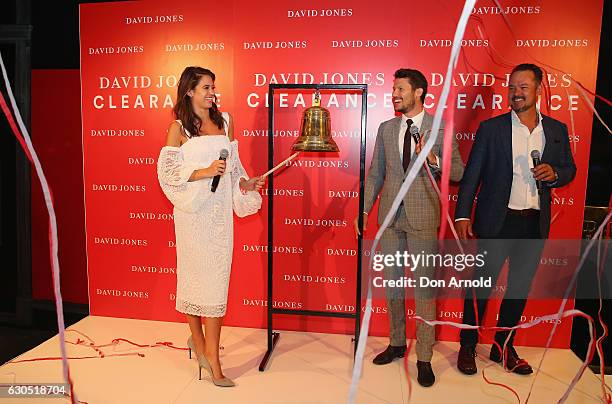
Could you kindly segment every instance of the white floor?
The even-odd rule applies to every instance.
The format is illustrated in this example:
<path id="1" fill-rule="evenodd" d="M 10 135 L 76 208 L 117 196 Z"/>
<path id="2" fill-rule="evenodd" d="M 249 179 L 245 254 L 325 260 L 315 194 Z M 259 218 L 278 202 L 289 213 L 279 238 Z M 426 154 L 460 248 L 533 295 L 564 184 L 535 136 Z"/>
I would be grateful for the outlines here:
<path id="1" fill-rule="evenodd" d="M 222 337 L 222 362 L 226 375 L 237 382 L 236 388 L 220 388 L 213 385 L 207 375 L 202 381 L 198 380 L 196 360 L 188 360 L 187 352 L 164 347 L 140 348 L 124 343 L 103 348 L 104 358 L 70 360 L 70 369 L 78 399 L 89 404 L 110 403 L 264 403 L 290 404 L 339 403 L 347 402 L 352 368 L 352 345 L 350 336 L 283 331 L 267 370 L 259 373 L 258 366 L 266 347 L 266 330 L 224 327 Z M 357 398 L 358 403 L 503 403 L 517 403 L 516 398 L 508 390 L 485 383 L 481 373 L 473 376 L 462 375 L 455 367 L 457 343 L 437 343 L 432 363 L 437 379 L 434 387 L 422 388 L 417 384 L 414 352 L 410 357 L 409 368 L 412 391 L 409 399 L 409 387 L 402 360 L 383 366 L 372 365 L 371 358 L 386 346 L 388 339 L 370 337 L 366 349 L 365 364 Z M 110 343 L 114 338 L 124 338 L 139 344 L 152 344 L 156 342 L 171 342 L 184 348 L 189 329 L 186 324 L 98 317 L 88 317 L 69 328 L 87 335 L 98 345 Z M 547 355 L 529 403 L 555 403 L 562 395 L 580 365 L 580 360 L 569 350 L 552 349 Z M 60 360 L 3 364 L 0 368 L 0 383 L 43 383 L 62 382 Z M 486 360 L 489 346 L 480 346 L 477 364 L 491 381 L 507 384 L 516 390 L 523 403 L 534 376 L 521 376 L 504 372 L 500 366 Z M 571 403 L 598 403 L 601 396 L 601 384 L 588 368 L 567 401 Z M 54 337 L 32 350 L 20 356 L 15 360 L 59 356 L 58 338 Z M 539 360 L 542 349 L 520 347 L 518 352 L 534 366 Z M 90 347 L 68 345 L 68 356 L 76 357 L 97 355 Z M 3 399 L 1 403 L 69 402 L 69 399 Z M 68 331 L 67 339 L 74 342 L 83 337 Z M 118 353 L 141 353 L 145 356 L 110 356 Z"/>

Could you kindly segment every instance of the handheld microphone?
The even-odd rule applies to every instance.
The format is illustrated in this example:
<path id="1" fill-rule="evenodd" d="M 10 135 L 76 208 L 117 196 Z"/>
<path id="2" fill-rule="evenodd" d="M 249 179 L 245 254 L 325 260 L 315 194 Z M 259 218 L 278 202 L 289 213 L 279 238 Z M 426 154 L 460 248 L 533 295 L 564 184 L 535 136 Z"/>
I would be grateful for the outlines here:
<path id="1" fill-rule="evenodd" d="M 415 142 L 415 145 L 419 143 L 420 139 L 420 135 L 419 130 L 416 126 L 412 125 L 409 130 L 410 133 L 412 137 Z"/>
<path id="2" fill-rule="evenodd" d="M 530 154 L 531 156 L 534 168 L 539 165 L 541 164 L 540 156 L 540 152 L 537 150 L 533 150 Z M 542 194 L 542 185 L 540 180 L 536 180 L 536 186 L 538 190 L 538 194 Z"/>
<path id="3" fill-rule="evenodd" d="M 217 175 L 213 177 L 213 179 L 211 187 L 211 192 L 216 192 L 216 190 L 220 181 L 220 175 Z M 225 161 L 229 154 L 228 150 L 223 148 L 220 152 L 219 160 L 221 160 Z"/>
<path id="4" fill-rule="evenodd" d="M 416 126 L 412 125 L 409 130 L 410 133 L 415 143 L 415 147 L 416 149 L 416 145 L 420 142 L 421 137 L 419 131 L 419 130 Z"/>

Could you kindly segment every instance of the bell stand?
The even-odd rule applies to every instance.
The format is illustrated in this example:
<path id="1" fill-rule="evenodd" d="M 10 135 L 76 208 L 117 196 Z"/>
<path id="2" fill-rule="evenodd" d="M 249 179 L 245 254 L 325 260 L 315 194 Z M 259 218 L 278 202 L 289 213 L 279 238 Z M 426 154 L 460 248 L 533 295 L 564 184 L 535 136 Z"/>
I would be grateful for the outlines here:
<path id="1" fill-rule="evenodd" d="M 363 242 L 363 215 L 358 213 L 358 226 L 361 233 L 358 237 L 355 312 L 333 312 L 309 310 L 282 309 L 273 307 L 273 229 L 274 176 L 270 175 L 268 179 L 268 276 L 267 311 L 267 350 L 262 359 L 259 366 L 259 371 L 263 372 L 266 368 L 267 364 L 280 337 L 280 333 L 273 331 L 273 314 L 328 317 L 355 319 L 355 324 L 353 341 L 355 342 L 354 351 L 356 351 L 360 331 L 361 295 L 362 254 Z M 279 89 L 312 89 L 316 91 L 321 90 L 350 90 L 361 91 L 362 98 L 361 121 L 359 188 L 359 212 L 363 212 L 364 204 L 365 160 L 366 146 L 367 104 L 368 84 L 357 84 L 353 85 L 345 84 L 338 85 L 326 84 L 270 84 L 268 94 L 268 166 L 271 170 L 274 166 L 274 90 Z"/>

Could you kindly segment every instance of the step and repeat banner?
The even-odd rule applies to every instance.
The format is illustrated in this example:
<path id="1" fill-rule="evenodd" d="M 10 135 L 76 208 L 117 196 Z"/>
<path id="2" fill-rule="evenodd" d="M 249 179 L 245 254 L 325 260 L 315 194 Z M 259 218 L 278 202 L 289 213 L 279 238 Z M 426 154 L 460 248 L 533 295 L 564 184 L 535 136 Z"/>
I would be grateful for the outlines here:
<path id="1" fill-rule="evenodd" d="M 275 136 L 275 158 L 278 163 L 290 155 L 290 147 L 298 136 L 302 112 L 312 104 L 312 91 L 275 91 L 276 133 L 268 133 L 268 84 L 369 84 L 367 100 L 358 92 L 323 91 L 321 104 L 331 112 L 332 134 L 341 151 L 333 154 L 303 154 L 275 177 L 274 203 L 275 307 L 340 312 L 354 311 L 357 258 L 357 245 L 351 224 L 358 211 L 358 197 L 361 102 L 367 102 L 367 168 L 371 157 L 378 124 L 394 116 L 391 98 L 394 71 L 401 67 L 417 68 L 425 74 L 430 86 L 425 108 L 432 114 L 438 104 L 461 2 L 434 1 L 410 3 L 395 1 L 273 1 L 262 3 L 237 0 L 216 3 L 187 0 L 89 4 L 80 5 L 81 72 L 85 198 L 90 311 L 94 315 L 184 322 L 184 317 L 175 311 L 176 259 L 172 206 L 164 196 L 157 182 L 156 161 L 171 120 L 178 79 L 185 66 L 198 65 L 215 71 L 219 108 L 233 114 L 242 161 L 248 173 L 255 176 L 267 170 L 268 136 Z M 480 1 L 472 12 L 453 83 L 454 130 L 465 162 L 480 121 L 508 111 L 507 80 L 512 66 L 524 62 L 546 63 L 547 87 L 541 111 L 568 124 L 571 143 L 579 172 L 571 184 L 554 192 L 552 239 L 581 239 L 591 131 L 592 113 L 572 80 L 595 89 L 603 1 L 501 1 L 501 9 L 490 1 Z M 264 188 L 261 213 L 242 219 L 235 217 L 234 251 L 226 325 L 266 327 L 268 190 Z M 275 316 L 275 328 L 351 334 L 354 322 L 342 319 Z M 530 300 L 523 321 L 558 311 L 559 300 Z M 374 301 L 372 335 L 385 335 L 389 332 L 385 300 Z M 552 324 L 544 324 L 519 335 L 517 344 L 544 345 Z M 438 302 L 438 318 L 461 322 L 462 302 L 458 299 Z M 547 251 L 543 256 L 540 270 L 547 273 L 576 263 Z M 563 320 L 555 338 L 555 346 L 568 346 L 572 321 Z M 438 331 L 440 339 L 457 339 L 457 330 L 446 328 Z M 492 304 L 485 321 L 495 322 L 497 306 Z M 365 236 L 373 239 L 376 227 L 372 218 Z M 449 197 L 453 209 L 458 189 L 452 185 Z"/>

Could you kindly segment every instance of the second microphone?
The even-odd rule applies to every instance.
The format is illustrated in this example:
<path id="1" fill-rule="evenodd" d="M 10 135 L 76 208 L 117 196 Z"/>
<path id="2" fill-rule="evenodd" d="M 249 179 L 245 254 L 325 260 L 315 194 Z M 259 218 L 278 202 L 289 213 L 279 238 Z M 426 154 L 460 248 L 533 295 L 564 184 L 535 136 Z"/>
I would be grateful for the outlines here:
<path id="1" fill-rule="evenodd" d="M 221 175 L 217 175 L 213 177 L 213 179 L 211 187 L 211 192 L 216 192 L 220 179 Z M 227 149 L 222 149 L 220 152 L 219 160 L 221 160 L 225 161 L 228 157 L 229 153 Z"/>

